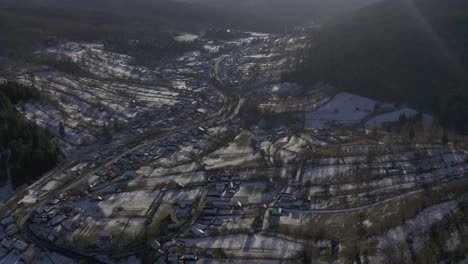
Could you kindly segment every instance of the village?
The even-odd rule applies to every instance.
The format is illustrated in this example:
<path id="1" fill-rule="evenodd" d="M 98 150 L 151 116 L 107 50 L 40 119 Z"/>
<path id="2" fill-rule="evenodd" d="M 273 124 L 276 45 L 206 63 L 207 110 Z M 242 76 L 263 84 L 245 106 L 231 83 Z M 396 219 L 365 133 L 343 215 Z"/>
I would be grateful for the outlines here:
<path id="1" fill-rule="evenodd" d="M 431 116 L 407 107 L 398 106 L 339 91 L 322 82 L 305 92 L 299 85 L 281 82 L 281 73 L 294 66 L 294 53 L 305 46 L 304 33 L 299 30 L 285 35 L 246 32 L 240 37 L 229 40 L 210 40 L 196 34 L 181 33 L 177 38 L 181 41 L 200 41 L 203 49 L 186 53 L 155 69 L 132 65 L 130 56 L 104 51 L 99 44 L 64 43 L 41 52 L 46 56 L 66 57 L 89 71 L 85 77 L 31 65 L 18 72 L 17 80 L 39 87 L 54 100 L 47 102 L 30 102 L 18 109 L 30 119 L 54 133 L 70 159 L 2 204 L 0 224 L 0 263 L 78 263 L 83 260 L 99 263 L 293 263 L 344 263 L 355 258 L 357 249 L 351 241 L 365 240 L 368 254 L 358 256 L 360 263 L 381 261 L 384 252 L 397 252 L 412 237 L 411 251 L 426 251 L 432 226 L 464 216 L 464 228 L 453 228 L 444 240 L 453 252 L 466 248 L 467 204 L 468 151 L 463 143 L 443 142 L 441 130 L 435 125 Z M 253 98 L 259 110 L 255 122 L 247 125 L 241 109 Z M 418 130 L 412 134 L 391 132 L 394 127 L 404 127 L 408 120 L 418 123 Z"/>

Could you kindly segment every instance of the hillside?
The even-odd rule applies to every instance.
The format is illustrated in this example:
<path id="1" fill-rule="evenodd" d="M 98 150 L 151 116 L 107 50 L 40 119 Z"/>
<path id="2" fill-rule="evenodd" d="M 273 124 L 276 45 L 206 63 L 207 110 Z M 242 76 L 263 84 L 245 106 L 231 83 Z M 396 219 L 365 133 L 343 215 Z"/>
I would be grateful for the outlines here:
<path id="1" fill-rule="evenodd" d="M 442 125 L 468 134 L 468 92 L 467 88 L 468 46 L 468 2 L 461 0 L 446 1 L 440 0 L 419 0 L 413 1 L 399 0 L 378 3 L 325 26 L 318 34 L 308 50 L 302 55 L 304 59 L 295 72 L 283 75 L 285 80 L 302 82 L 307 85 L 324 79 L 340 89 L 386 101 L 391 101 L 409 105 L 434 114 Z"/>

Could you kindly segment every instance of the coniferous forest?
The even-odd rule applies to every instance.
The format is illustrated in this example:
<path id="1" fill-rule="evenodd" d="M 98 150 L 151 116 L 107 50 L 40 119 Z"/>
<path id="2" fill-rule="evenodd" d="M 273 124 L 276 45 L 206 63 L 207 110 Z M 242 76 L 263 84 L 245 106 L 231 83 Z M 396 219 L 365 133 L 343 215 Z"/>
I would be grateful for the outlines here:
<path id="1" fill-rule="evenodd" d="M 21 114 L 16 110 L 15 105 L 23 103 L 29 100 L 39 99 L 39 92 L 34 88 L 19 84 L 15 82 L 6 82 L 0 85 L 0 167 L 3 175 L 6 168 L 10 168 L 11 178 L 14 187 L 18 187 L 35 179 L 48 170 L 49 170 L 60 161 L 62 155 L 60 150 L 55 143 L 51 134 L 34 123 L 29 121 Z"/>

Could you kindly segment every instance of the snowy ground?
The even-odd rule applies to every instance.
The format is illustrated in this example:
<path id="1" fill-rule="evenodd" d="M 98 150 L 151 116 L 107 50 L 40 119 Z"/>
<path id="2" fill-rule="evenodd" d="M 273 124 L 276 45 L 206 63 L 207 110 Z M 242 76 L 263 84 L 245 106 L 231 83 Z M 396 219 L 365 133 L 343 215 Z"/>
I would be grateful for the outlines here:
<path id="1" fill-rule="evenodd" d="M 268 237 L 260 235 L 248 236 L 250 235 L 231 235 L 233 236 L 211 237 L 195 239 L 181 239 L 185 244 L 185 245 L 190 247 L 193 246 L 212 249 L 219 248 L 225 250 L 229 255 L 236 256 L 250 255 L 262 258 L 285 259 L 291 259 L 297 257 L 302 250 L 302 244 L 297 242 L 291 241 L 285 239 L 272 237 Z"/>
<path id="2" fill-rule="evenodd" d="M 198 39 L 199 37 L 199 36 L 195 34 L 185 33 L 187 34 L 183 34 L 175 37 L 176 40 L 182 42 L 192 42 Z"/>
<path id="3" fill-rule="evenodd" d="M 330 124 L 343 124 L 348 125 L 357 123 L 373 112 L 376 102 L 367 98 L 347 93 L 339 93 L 330 101 L 325 105 L 313 112 L 306 113 L 305 128 L 312 129 L 322 128 Z"/>

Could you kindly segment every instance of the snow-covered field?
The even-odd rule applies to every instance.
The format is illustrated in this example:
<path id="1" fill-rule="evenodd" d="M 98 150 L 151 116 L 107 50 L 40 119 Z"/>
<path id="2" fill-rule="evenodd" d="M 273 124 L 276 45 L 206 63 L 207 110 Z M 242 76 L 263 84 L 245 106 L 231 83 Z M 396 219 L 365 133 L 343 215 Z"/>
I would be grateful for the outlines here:
<path id="1" fill-rule="evenodd" d="M 392 104 L 378 102 L 368 98 L 344 92 L 341 92 L 336 95 L 324 105 L 313 111 L 306 112 L 305 121 L 305 129 L 316 129 L 325 128 L 331 125 L 351 126 L 364 122 L 364 127 L 367 129 L 381 128 L 386 123 L 399 121 L 400 116 L 404 116 L 410 118 L 419 114 L 416 110 L 409 108 L 404 108 L 398 109 Z M 428 128 L 432 125 L 433 119 L 431 115 L 423 114 L 421 120 L 424 127 Z M 376 111 L 383 111 L 387 113 L 380 113 Z"/>
<path id="2" fill-rule="evenodd" d="M 181 239 L 185 244 L 185 245 L 190 247 L 194 246 L 202 248 L 214 249 L 219 248 L 224 250 L 230 255 L 235 257 L 249 255 L 262 258 L 285 259 L 291 259 L 297 257 L 299 253 L 303 250 L 302 244 L 294 241 L 290 241 L 282 238 L 270 237 L 259 235 L 255 235 L 251 236 L 247 235 L 233 235 L 229 236 L 200 238 L 196 239 Z"/>
<path id="3" fill-rule="evenodd" d="M 370 99 L 363 97 L 347 93 L 339 93 L 331 100 L 327 104 L 312 112 L 306 113 L 305 128 L 311 129 L 322 128 L 330 124 L 341 124 L 348 125 L 355 124 L 362 120 L 373 112 L 376 104 L 376 102 Z"/>

